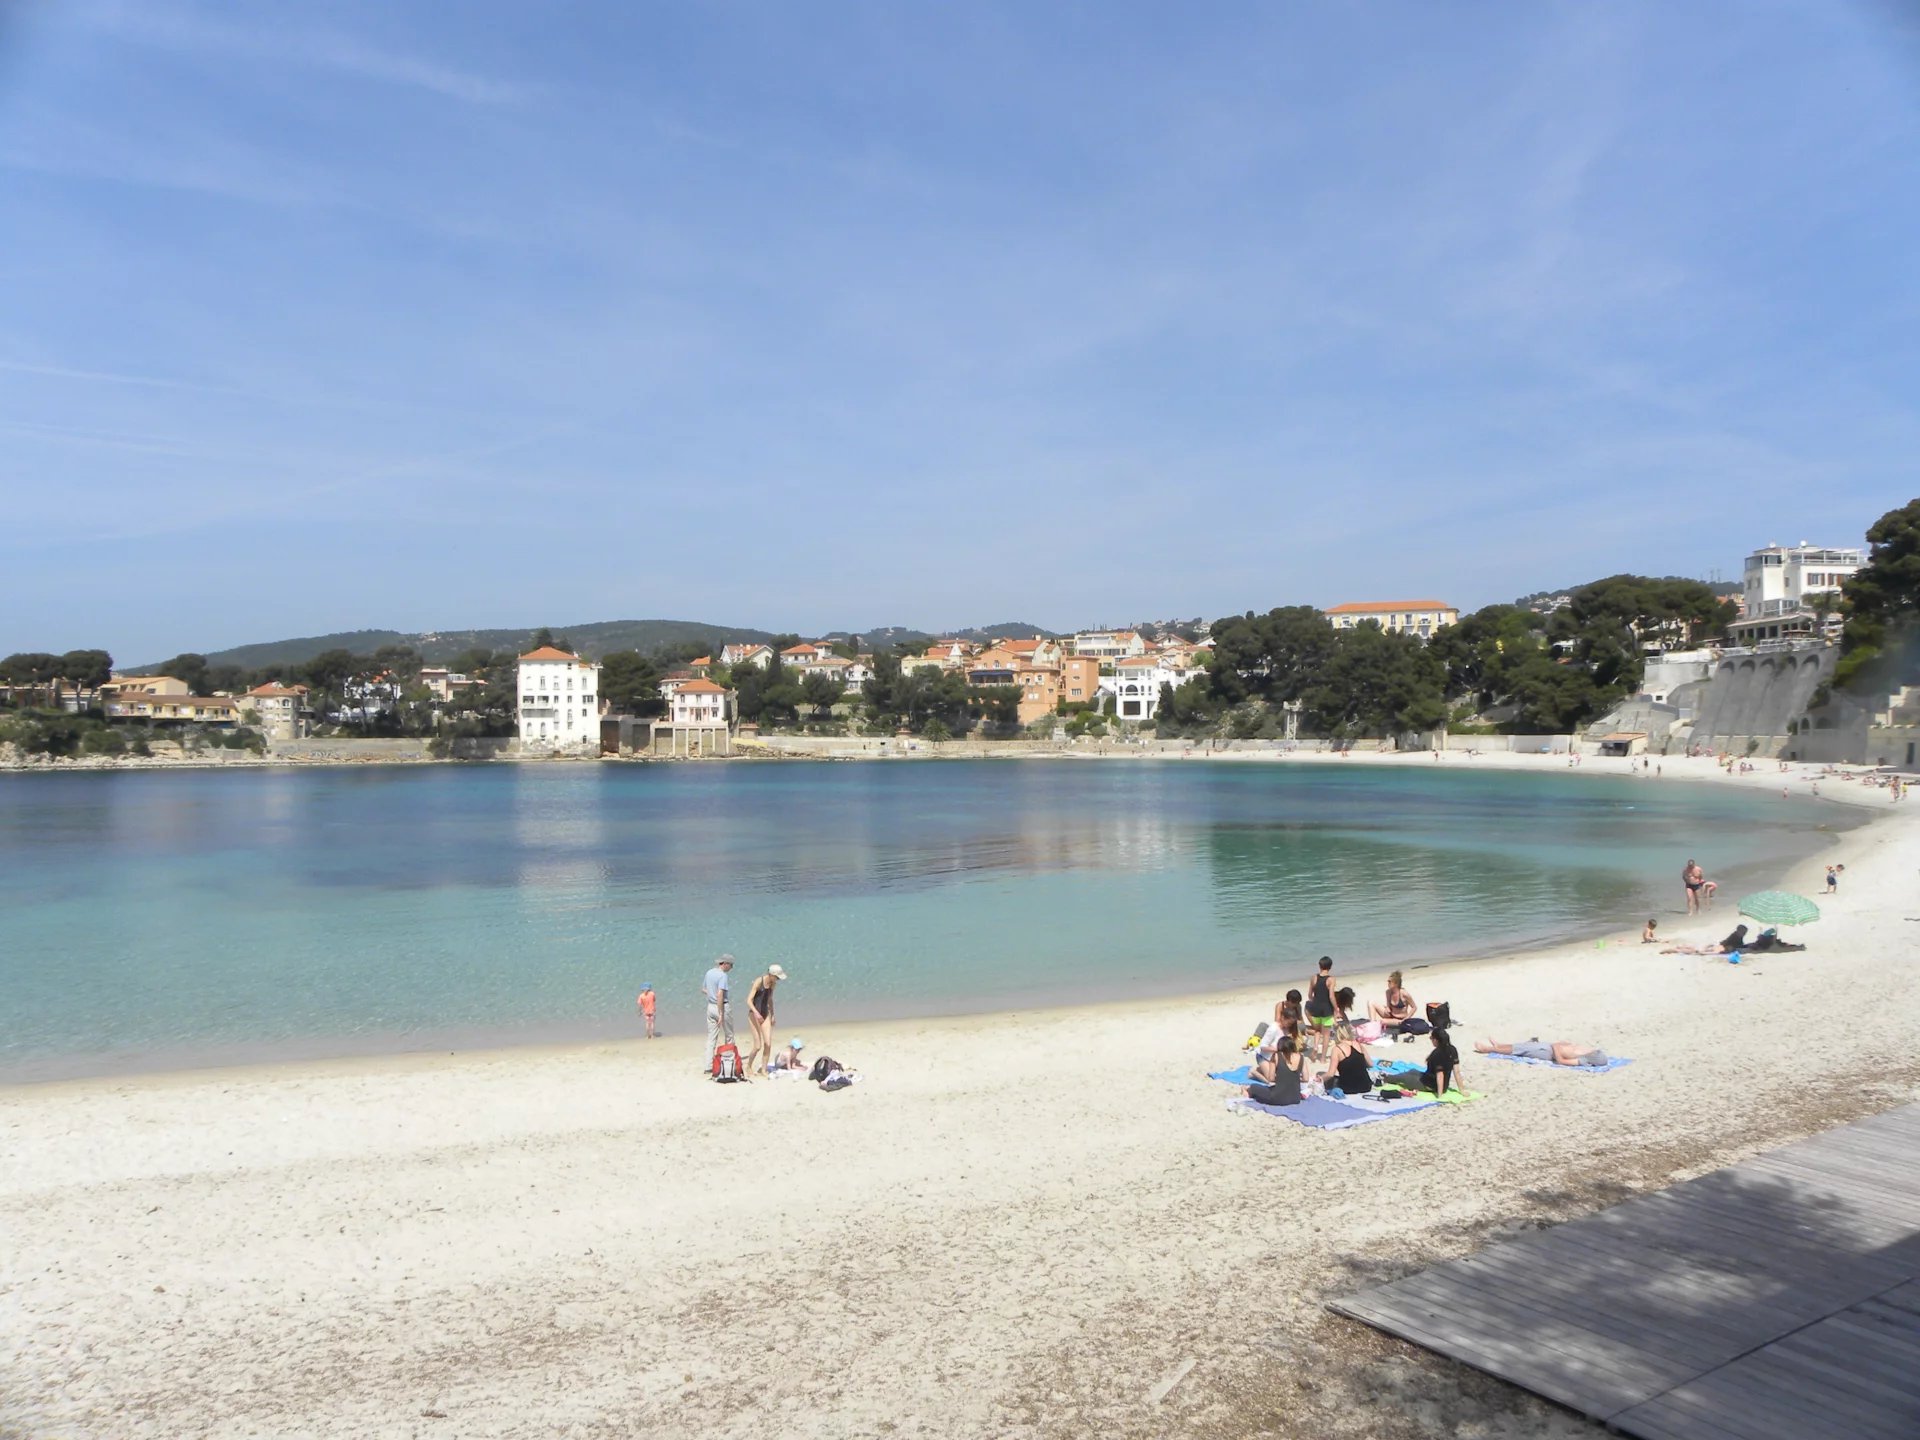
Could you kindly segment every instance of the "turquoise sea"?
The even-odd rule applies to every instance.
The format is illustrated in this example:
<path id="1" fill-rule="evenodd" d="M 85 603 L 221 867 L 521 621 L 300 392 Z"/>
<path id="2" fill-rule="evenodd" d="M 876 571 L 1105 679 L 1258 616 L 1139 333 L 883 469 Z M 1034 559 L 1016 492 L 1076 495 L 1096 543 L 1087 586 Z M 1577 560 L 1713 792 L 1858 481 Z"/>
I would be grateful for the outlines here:
<path id="1" fill-rule="evenodd" d="M 714 953 L 734 951 L 746 976 L 779 959 L 794 977 L 779 993 L 786 1032 L 839 1018 L 957 1012 L 1204 990 L 1298 978 L 1322 952 L 1350 967 L 1451 958 L 1674 914 L 1680 864 L 1696 854 L 1733 897 L 1742 878 L 1820 848 L 1836 813 L 1819 803 L 1689 784 L 1598 777 L 1252 764 L 1035 761 L 916 763 L 445 766 L 0 776 L 0 1079 L 19 1080 L 241 1060 L 631 1035 L 638 985 L 654 983 L 666 1034 L 698 1029 L 698 983 Z"/>

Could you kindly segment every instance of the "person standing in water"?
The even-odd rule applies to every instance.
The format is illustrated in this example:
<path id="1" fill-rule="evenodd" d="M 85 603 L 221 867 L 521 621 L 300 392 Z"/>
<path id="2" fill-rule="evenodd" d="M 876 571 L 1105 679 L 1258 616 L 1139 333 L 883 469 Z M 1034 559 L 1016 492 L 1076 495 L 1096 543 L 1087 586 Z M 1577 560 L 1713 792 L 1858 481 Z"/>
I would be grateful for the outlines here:
<path id="1" fill-rule="evenodd" d="M 1704 870 L 1695 859 L 1689 858 L 1684 865 L 1682 877 L 1686 900 L 1686 913 L 1690 915 L 1699 913 L 1701 908 L 1701 889 L 1705 882 Z"/>
<path id="2" fill-rule="evenodd" d="M 655 1020 L 656 998 L 653 987 L 649 983 L 643 985 L 637 998 L 638 1013 L 644 1018 L 646 1039 L 656 1038 Z"/>

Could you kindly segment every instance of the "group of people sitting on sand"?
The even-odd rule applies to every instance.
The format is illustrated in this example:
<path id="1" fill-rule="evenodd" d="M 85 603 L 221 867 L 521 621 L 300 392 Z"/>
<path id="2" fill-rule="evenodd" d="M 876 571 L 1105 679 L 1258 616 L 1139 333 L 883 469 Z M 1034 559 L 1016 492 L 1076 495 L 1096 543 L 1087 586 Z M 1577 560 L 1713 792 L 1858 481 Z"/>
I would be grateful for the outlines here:
<path id="1" fill-rule="evenodd" d="M 1383 1040 L 1428 1038 L 1430 1049 L 1418 1075 L 1408 1072 L 1399 1086 L 1411 1093 L 1443 1097 L 1464 1087 L 1460 1053 L 1452 1041 L 1447 1023 L 1433 1024 L 1422 1016 L 1398 969 L 1389 975 L 1383 1001 L 1370 1005 L 1368 1019 L 1357 1022 L 1351 1017 L 1356 993 L 1349 987 L 1336 987 L 1331 957 L 1322 957 L 1306 996 L 1293 989 L 1276 1006 L 1272 1025 L 1261 1024 L 1247 1044 L 1258 1053 L 1250 1066 L 1246 1097 L 1265 1106 L 1292 1106 L 1316 1092 L 1338 1098 L 1371 1093 L 1380 1087 L 1367 1046 Z M 1599 1045 L 1570 1041 L 1543 1041 L 1536 1038 L 1504 1042 L 1488 1039 L 1474 1042 L 1475 1053 L 1510 1056 L 1570 1067 L 1607 1068 L 1612 1062 Z M 1451 1019 L 1445 1006 L 1433 1007 L 1436 1020 Z"/>
<path id="2" fill-rule="evenodd" d="M 1274 1107 L 1294 1105 L 1313 1092 L 1352 1096 L 1375 1090 L 1369 1044 L 1389 1039 L 1429 1037 L 1431 1046 L 1423 1073 L 1413 1082 L 1421 1089 L 1441 1096 L 1460 1085 L 1458 1053 L 1445 1026 L 1434 1026 L 1422 1017 L 1398 970 L 1390 974 L 1383 1002 L 1370 1005 L 1366 1019 L 1353 1018 L 1357 996 L 1351 987 L 1337 986 L 1331 957 L 1322 957 L 1305 996 L 1293 989 L 1275 1006 L 1273 1024 L 1259 1027 L 1249 1045 L 1257 1052 L 1249 1071 L 1248 1098 Z"/>

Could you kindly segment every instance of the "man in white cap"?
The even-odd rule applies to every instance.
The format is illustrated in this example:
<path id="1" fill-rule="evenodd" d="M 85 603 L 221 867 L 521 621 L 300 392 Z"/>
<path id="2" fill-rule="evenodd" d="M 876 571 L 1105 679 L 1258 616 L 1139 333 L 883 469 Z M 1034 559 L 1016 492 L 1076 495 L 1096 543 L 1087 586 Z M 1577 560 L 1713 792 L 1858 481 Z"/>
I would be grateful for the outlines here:
<path id="1" fill-rule="evenodd" d="M 711 1073 L 714 1053 L 722 1043 L 734 1044 L 734 1032 L 728 1001 L 729 976 L 735 961 L 731 954 L 721 954 L 706 974 L 703 987 L 707 1008 L 708 1046 L 704 1073 Z"/>

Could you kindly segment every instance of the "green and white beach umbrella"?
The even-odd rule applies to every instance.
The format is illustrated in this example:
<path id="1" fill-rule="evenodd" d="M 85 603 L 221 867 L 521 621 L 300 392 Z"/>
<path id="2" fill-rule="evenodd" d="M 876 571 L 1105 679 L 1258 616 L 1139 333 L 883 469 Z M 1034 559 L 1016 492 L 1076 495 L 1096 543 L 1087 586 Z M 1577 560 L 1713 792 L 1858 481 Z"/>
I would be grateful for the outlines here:
<path id="1" fill-rule="evenodd" d="M 1741 899 L 1738 913 L 1764 925 L 1795 926 L 1810 923 L 1820 918 L 1820 910 L 1814 902 L 1801 896 L 1781 891 L 1764 891 Z"/>

